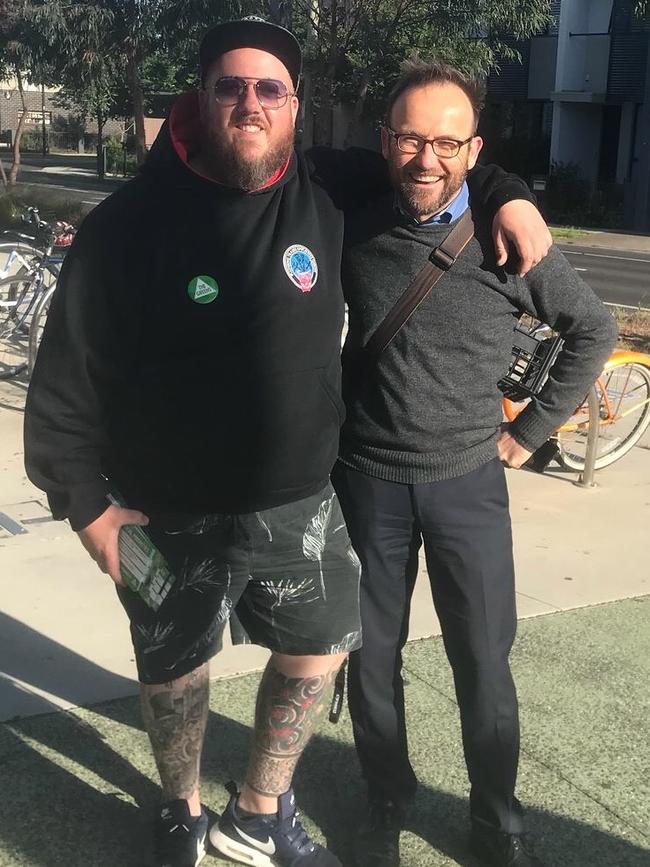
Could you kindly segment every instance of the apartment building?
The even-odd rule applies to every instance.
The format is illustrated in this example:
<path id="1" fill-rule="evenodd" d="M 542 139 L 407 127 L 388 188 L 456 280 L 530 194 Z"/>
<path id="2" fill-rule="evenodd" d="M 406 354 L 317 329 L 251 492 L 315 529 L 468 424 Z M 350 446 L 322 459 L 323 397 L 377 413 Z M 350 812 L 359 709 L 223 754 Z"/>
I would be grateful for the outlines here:
<path id="1" fill-rule="evenodd" d="M 650 231 L 650 11 L 641 16 L 635 13 L 636 0 L 559 0 L 552 4 L 553 23 L 547 32 L 518 45 L 524 63 L 504 62 L 499 73 L 490 76 L 487 87 L 493 118 L 506 118 L 505 134 L 527 140 L 532 150 L 546 142 L 545 171 L 552 163 L 575 164 L 592 190 L 616 187 L 620 189 L 624 226 L 639 231 Z"/>

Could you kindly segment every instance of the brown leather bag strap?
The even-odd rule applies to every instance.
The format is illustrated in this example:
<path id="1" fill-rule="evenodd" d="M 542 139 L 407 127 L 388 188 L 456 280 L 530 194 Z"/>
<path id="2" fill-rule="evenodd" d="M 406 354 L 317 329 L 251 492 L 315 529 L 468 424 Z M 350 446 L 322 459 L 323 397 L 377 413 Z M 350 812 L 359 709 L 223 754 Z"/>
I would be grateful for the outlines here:
<path id="1" fill-rule="evenodd" d="M 441 244 L 433 250 L 424 266 L 420 269 L 394 306 L 388 313 L 365 345 L 365 352 L 371 359 L 376 360 L 401 329 L 446 271 L 451 268 L 462 251 L 474 235 L 474 225 L 469 207 L 457 224 L 449 233 Z"/>

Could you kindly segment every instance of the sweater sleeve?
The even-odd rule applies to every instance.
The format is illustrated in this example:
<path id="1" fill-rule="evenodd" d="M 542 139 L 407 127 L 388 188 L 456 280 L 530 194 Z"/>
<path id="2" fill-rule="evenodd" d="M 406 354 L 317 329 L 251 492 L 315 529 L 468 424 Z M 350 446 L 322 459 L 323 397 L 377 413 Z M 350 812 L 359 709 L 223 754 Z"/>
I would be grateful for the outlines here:
<path id="1" fill-rule="evenodd" d="M 109 402 L 119 379 L 125 375 L 128 354 L 125 350 L 125 333 L 131 319 L 116 301 L 118 286 L 115 245 L 108 250 L 108 232 L 97 232 L 92 214 L 82 226 L 67 256 L 53 297 L 27 398 L 25 414 L 25 465 L 28 476 L 35 485 L 45 491 L 55 520 L 68 518 L 74 530 L 83 529 L 106 509 L 107 482 L 101 473 L 108 443 L 107 416 Z"/>
<path id="2" fill-rule="evenodd" d="M 557 247 L 552 247 L 547 257 L 523 278 L 513 277 L 518 291 L 520 307 L 548 324 L 564 338 L 564 345 L 541 392 L 531 401 L 510 426 L 511 435 L 528 450 L 536 451 L 556 429 L 567 420 L 581 402 L 600 373 L 616 341 L 617 329 L 613 318 L 603 303 L 573 269 Z"/>
<path id="3" fill-rule="evenodd" d="M 485 217 L 491 220 L 502 205 L 516 199 L 524 199 L 535 204 L 535 199 L 525 182 L 517 175 L 506 172 L 496 164 L 482 165 L 477 165 L 467 174 L 467 180 L 472 208 L 484 213 Z"/>

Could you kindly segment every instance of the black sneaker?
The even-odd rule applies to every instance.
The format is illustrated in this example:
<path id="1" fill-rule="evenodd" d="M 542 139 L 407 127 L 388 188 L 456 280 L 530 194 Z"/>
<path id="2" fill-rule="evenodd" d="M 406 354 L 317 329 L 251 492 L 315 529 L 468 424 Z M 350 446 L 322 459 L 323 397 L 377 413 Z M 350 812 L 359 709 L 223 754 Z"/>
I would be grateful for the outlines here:
<path id="1" fill-rule="evenodd" d="M 543 867 L 542 863 L 532 854 L 526 846 L 521 835 L 505 833 L 488 827 L 473 825 L 472 829 L 471 846 L 472 850 L 481 860 L 484 864 L 490 867 Z"/>
<path id="2" fill-rule="evenodd" d="M 206 853 L 205 840 L 208 828 L 208 819 L 204 809 L 199 817 L 190 816 L 187 800 L 174 800 L 162 804 L 155 825 L 155 867 L 197 867 Z"/>
<path id="3" fill-rule="evenodd" d="M 400 832 L 403 826 L 404 812 L 399 806 L 390 801 L 370 801 L 367 817 L 360 828 L 355 843 L 356 867 L 400 867 L 399 843 Z"/>
<path id="4" fill-rule="evenodd" d="M 210 841 L 217 851 L 235 861 L 259 867 L 343 867 L 336 856 L 311 840 L 299 821 L 293 791 L 289 791 L 278 798 L 278 813 L 272 816 L 257 816 L 242 818 L 237 811 L 237 792 L 233 793 L 227 806 L 218 823 L 210 830 Z"/>

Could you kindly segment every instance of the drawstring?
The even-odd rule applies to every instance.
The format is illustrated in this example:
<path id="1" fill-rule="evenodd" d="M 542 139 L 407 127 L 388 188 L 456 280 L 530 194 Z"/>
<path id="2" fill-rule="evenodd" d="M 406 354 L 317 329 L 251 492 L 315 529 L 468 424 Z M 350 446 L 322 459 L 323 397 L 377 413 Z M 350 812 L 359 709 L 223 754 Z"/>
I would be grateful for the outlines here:
<path id="1" fill-rule="evenodd" d="M 329 719 L 331 723 L 336 724 L 339 720 L 342 708 L 345 689 L 346 673 L 347 659 L 341 666 L 336 676 L 334 686 L 334 691 L 330 708 Z"/>

